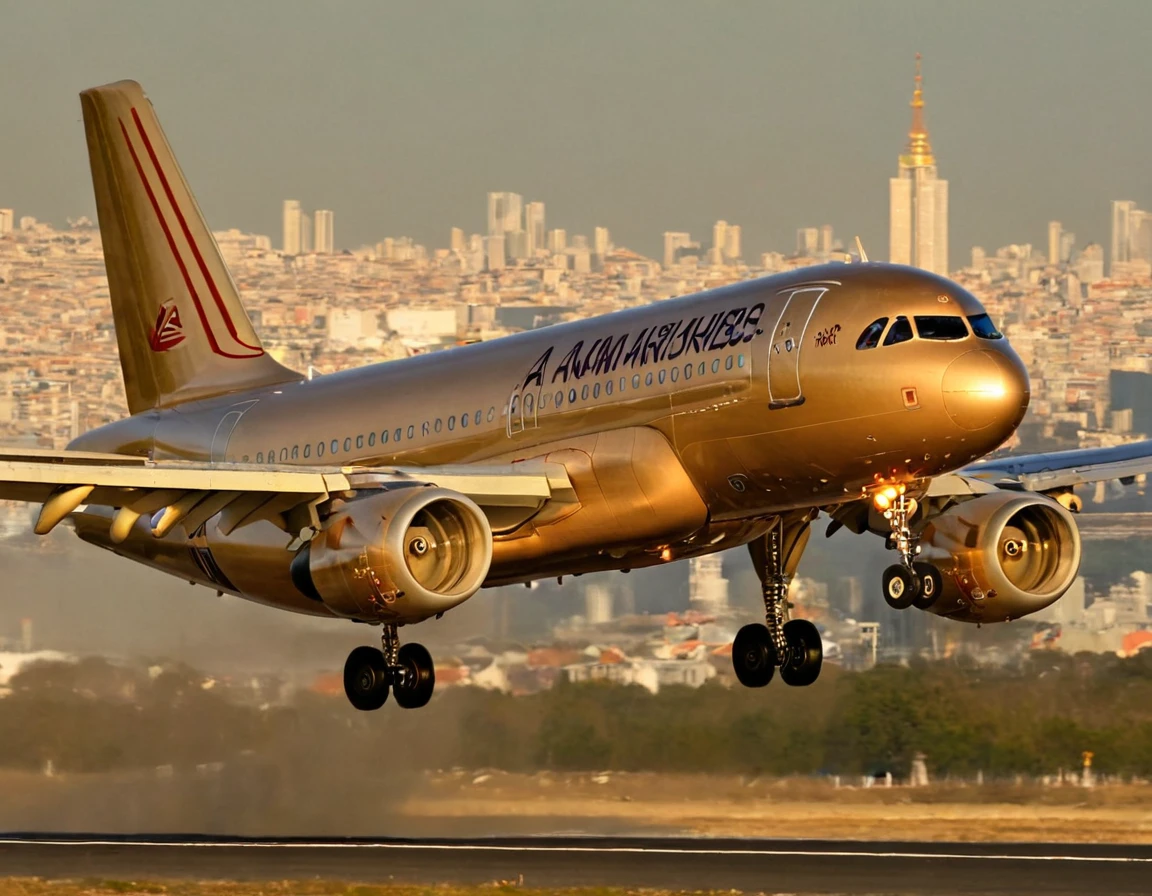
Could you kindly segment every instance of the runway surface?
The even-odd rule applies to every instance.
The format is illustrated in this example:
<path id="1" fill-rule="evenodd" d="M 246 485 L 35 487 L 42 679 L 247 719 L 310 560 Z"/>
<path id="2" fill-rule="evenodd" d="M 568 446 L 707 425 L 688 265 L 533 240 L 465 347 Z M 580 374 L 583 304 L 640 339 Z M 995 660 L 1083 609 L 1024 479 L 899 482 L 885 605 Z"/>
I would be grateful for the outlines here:
<path id="1" fill-rule="evenodd" d="M 183 837 L 121 837 L 97 835 L 0 834 L 0 876 L 49 878 L 290 880 L 313 878 L 372 883 L 476 883 L 521 879 L 529 887 L 612 886 L 802 894 L 1152 894 L 1152 846 L 1040 844 L 938 844 L 886 842 L 651 838 L 556 837 L 477 840 L 260 840 Z"/>

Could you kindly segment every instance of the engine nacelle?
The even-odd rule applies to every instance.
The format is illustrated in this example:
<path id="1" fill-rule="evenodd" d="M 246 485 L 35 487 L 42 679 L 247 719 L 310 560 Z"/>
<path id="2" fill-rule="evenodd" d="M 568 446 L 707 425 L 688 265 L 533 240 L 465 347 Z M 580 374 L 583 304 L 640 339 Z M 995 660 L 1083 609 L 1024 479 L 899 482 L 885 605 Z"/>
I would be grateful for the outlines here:
<path id="1" fill-rule="evenodd" d="M 1080 535 L 1072 514 L 1058 502 L 1041 496 L 1004 491 L 985 495 L 956 505 L 931 520 L 923 530 L 921 559 L 933 563 L 943 575 L 943 589 L 930 611 L 949 618 L 974 623 L 1000 622 L 1021 617 L 1047 607 L 1061 597 L 1073 583 L 1079 568 L 1081 552 Z"/>
<path id="2" fill-rule="evenodd" d="M 492 559 L 492 533 L 485 515 L 473 501 L 457 492 L 428 485 L 385 489 L 351 501 L 326 520 L 324 530 L 296 554 L 291 565 L 292 582 L 303 593 L 323 603 L 339 616 L 372 622 L 415 623 L 455 607 L 473 595 L 484 584 Z"/>

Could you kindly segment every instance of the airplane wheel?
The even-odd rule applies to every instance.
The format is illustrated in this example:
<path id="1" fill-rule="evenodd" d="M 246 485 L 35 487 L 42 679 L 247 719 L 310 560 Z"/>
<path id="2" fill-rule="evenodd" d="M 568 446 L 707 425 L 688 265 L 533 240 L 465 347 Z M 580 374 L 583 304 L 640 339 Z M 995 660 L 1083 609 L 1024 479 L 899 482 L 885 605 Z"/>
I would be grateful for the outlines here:
<path id="1" fill-rule="evenodd" d="M 435 675 L 433 659 L 426 648 L 416 643 L 409 643 L 400 647 L 397 655 L 399 671 L 393 686 L 393 693 L 398 704 L 403 708 L 412 709 L 425 706 L 431 698 L 435 685 Z"/>
<path id="2" fill-rule="evenodd" d="M 933 564 L 925 562 L 914 563 L 913 570 L 919 579 L 919 592 L 912 603 L 915 607 L 922 610 L 927 610 L 934 604 L 939 597 L 943 586 L 943 581 L 941 573 Z"/>
<path id="3" fill-rule="evenodd" d="M 734 671 L 739 682 L 746 687 L 757 688 L 766 686 L 772 679 L 775 669 L 775 652 L 767 627 L 759 622 L 743 626 L 737 634 L 733 644 L 732 657 Z"/>
<path id="4" fill-rule="evenodd" d="M 357 709 L 363 711 L 378 710 L 387 701 L 391 677 L 383 653 L 378 649 L 362 645 L 351 652 L 344 667 L 344 687 L 350 703 Z"/>
<path id="5" fill-rule="evenodd" d="M 915 575 L 903 565 L 895 564 L 886 569 L 883 576 L 884 597 L 889 606 L 895 609 L 902 610 L 911 607 L 919 592 L 919 583 Z"/>
<path id="6" fill-rule="evenodd" d="M 784 624 L 783 633 L 789 648 L 789 660 L 781 668 L 781 679 L 790 686 L 808 686 L 814 683 L 819 676 L 822 665 L 822 641 L 816 626 L 808 620 L 796 619 Z"/>

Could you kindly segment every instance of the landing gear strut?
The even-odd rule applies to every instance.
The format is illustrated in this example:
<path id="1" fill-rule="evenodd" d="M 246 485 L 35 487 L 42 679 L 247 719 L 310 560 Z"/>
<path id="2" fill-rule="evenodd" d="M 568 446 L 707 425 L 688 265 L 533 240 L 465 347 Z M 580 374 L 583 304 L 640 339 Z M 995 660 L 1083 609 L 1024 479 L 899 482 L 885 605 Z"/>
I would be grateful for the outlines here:
<path id="1" fill-rule="evenodd" d="M 765 624 L 755 623 L 744 626 L 738 633 L 733 644 L 733 667 L 738 680 L 746 687 L 762 687 L 769 684 L 778 666 L 785 683 L 794 686 L 806 686 L 816 682 L 822 665 L 822 642 L 816 627 L 806 619 L 789 620 L 788 583 L 806 544 L 809 533 L 809 514 L 787 521 L 779 517 L 765 536 L 749 545 L 754 565 L 761 581 L 765 610 Z"/>
<path id="2" fill-rule="evenodd" d="M 917 509 L 917 502 L 906 494 L 904 486 L 890 488 L 876 494 L 874 501 L 876 507 L 890 524 L 891 532 L 887 539 L 887 546 L 900 554 L 901 562 L 888 567 L 883 574 L 884 599 L 891 608 L 903 610 L 913 605 L 922 610 L 930 608 L 939 596 L 943 583 L 941 574 L 933 564 L 915 560 L 920 553 L 919 536 L 910 529 L 910 519 Z"/>
<path id="3" fill-rule="evenodd" d="M 382 636 L 382 649 L 365 646 L 354 649 L 347 659 L 344 670 L 344 687 L 349 701 L 358 710 L 369 711 L 381 708 L 387 700 L 390 690 L 400 706 L 409 709 L 422 707 L 430 701 L 435 685 L 434 663 L 427 649 L 416 643 L 400 645 L 396 625 L 384 624 Z"/>

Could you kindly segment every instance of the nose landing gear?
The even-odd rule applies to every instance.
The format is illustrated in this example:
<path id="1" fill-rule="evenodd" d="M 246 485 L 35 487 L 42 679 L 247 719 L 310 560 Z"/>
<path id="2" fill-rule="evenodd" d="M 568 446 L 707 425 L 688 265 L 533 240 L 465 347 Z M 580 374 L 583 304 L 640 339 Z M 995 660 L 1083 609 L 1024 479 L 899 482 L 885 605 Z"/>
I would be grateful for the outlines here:
<path id="1" fill-rule="evenodd" d="M 765 687 L 779 666 L 783 682 L 792 686 L 808 686 L 817 680 L 822 664 L 822 644 L 818 629 L 808 620 L 790 620 L 787 593 L 789 577 L 797 565 L 809 535 L 810 514 L 806 514 L 786 525 L 783 518 L 778 519 L 765 536 L 749 545 L 754 565 L 762 584 L 766 624 L 755 623 L 743 626 L 733 644 L 732 662 L 737 679 L 746 687 Z"/>
<path id="2" fill-rule="evenodd" d="M 901 562 L 888 567 L 883 574 L 883 590 L 886 603 L 894 609 L 902 610 L 912 606 L 927 610 L 936 602 L 943 584 L 942 576 L 932 563 L 915 561 L 921 550 L 918 534 L 911 532 L 909 522 L 917 507 L 916 500 L 906 495 L 904 486 L 897 488 L 888 487 L 874 496 L 874 506 L 883 513 L 892 528 L 886 544 L 900 554 Z"/>
<path id="3" fill-rule="evenodd" d="M 357 710 L 370 711 L 382 708 L 391 692 L 400 706 L 407 709 L 420 708 L 428 703 L 435 688 L 435 673 L 433 659 L 425 647 L 415 643 L 400 646 L 396 625 L 386 624 L 382 634 L 382 650 L 366 646 L 355 648 L 347 659 L 344 670 L 344 688 L 350 702 Z"/>

